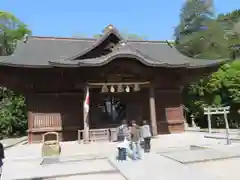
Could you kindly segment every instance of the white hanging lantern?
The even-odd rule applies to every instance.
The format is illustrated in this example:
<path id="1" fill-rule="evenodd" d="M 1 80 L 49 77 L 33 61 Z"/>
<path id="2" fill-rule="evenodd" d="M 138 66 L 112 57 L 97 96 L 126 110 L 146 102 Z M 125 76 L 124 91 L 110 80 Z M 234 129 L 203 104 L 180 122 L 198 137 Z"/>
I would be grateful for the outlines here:
<path id="1" fill-rule="evenodd" d="M 114 86 L 111 86 L 110 91 L 110 92 L 114 93 L 112 92 L 115 92 L 115 90 Z"/>
<path id="2" fill-rule="evenodd" d="M 130 87 L 128 86 L 126 86 L 125 90 L 126 92 L 130 92 Z"/>

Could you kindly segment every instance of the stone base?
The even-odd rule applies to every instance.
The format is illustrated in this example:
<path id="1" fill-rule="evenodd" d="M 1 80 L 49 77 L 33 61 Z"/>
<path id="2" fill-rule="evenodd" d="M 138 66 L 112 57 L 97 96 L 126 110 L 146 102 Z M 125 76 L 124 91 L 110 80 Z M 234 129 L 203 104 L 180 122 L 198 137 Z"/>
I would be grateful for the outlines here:
<path id="1" fill-rule="evenodd" d="M 187 130 L 193 131 L 200 130 L 200 127 L 196 127 L 198 126 L 194 127 L 188 127 Z"/>
<path id="2" fill-rule="evenodd" d="M 176 120 L 176 121 L 163 122 L 159 122 L 158 125 L 158 134 L 163 134 L 176 133 L 180 133 L 185 131 L 184 128 L 184 121 L 180 120 Z"/>

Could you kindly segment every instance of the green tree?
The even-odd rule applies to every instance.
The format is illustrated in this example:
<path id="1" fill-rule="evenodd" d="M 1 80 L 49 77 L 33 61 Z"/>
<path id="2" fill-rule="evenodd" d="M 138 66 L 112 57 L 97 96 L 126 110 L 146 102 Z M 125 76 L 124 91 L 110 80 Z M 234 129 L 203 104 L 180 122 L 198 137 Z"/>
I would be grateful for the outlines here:
<path id="1" fill-rule="evenodd" d="M 229 13 L 223 14 L 219 14 L 217 18 L 217 21 L 222 24 L 222 28 L 223 27 L 225 32 L 225 36 L 228 40 L 228 44 L 230 47 L 235 46 L 240 44 L 240 9 L 236 10 L 235 10 Z M 235 51 L 239 51 L 239 49 L 231 49 L 231 53 L 233 54 L 237 52 Z"/>
<path id="2" fill-rule="evenodd" d="M 219 14 L 217 18 L 217 21 L 221 23 L 224 27 L 227 33 L 228 31 L 230 35 L 233 33 L 240 33 L 238 28 L 235 26 L 239 24 L 240 20 L 240 9 L 236 9 L 238 10 L 235 10 L 229 13 L 223 14 Z"/>
<path id="3" fill-rule="evenodd" d="M 215 20 L 215 15 L 213 9 L 214 9 L 212 1 L 192 0 L 188 0 L 183 6 L 181 10 L 180 17 L 180 23 L 176 28 L 174 34 L 176 38 L 176 48 L 183 53 L 188 56 L 193 57 L 206 58 L 212 58 L 210 59 L 217 58 L 228 57 L 229 55 L 228 45 L 224 35 L 225 33 L 220 23 Z"/>
<path id="4" fill-rule="evenodd" d="M 4 137 L 15 136 L 23 135 L 26 131 L 27 127 L 26 108 L 25 104 L 25 100 L 23 96 L 12 91 L 4 87 L 0 87 L 0 138 Z M 0 55 L 8 55 L 12 54 L 16 46 L 18 40 L 21 40 L 26 34 L 30 34 L 31 32 L 26 25 L 13 15 L 11 13 L 0 11 Z"/>
<path id="5" fill-rule="evenodd" d="M 15 48 L 17 41 L 23 38 L 25 34 L 30 34 L 31 32 L 24 23 L 20 21 L 20 20 L 10 13 L 2 11 L 0 11 L 0 40 L 1 52 L 2 54 L 6 54 L 8 55 L 13 53 L 13 51 Z"/>
<path id="6" fill-rule="evenodd" d="M 10 90 L 3 87 L 0 90 L 0 95 L 1 99 L 0 106 L 0 138 L 5 137 L 18 136 L 23 135 L 26 133 L 27 127 L 26 108 L 25 104 L 25 100 L 23 96 L 19 94 L 17 94 Z"/>
<path id="7" fill-rule="evenodd" d="M 194 0 L 189 0 L 184 5 L 180 14 L 180 23 L 175 30 L 175 34 L 176 39 L 175 43 L 178 50 L 188 56 L 208 59 L 219 58 L 224 58 L 229 59 L 229 55 L 238 51 L 239 51 L 238 45 L 240 44 L 239 37 L 239 23 L 240 11 L 238 10 L 226 14 L 222 14 L 215 18 L 212 3 L 205 4 L 206 1 Z M 234 123 L 240 124 L 239 117 L 237 110 L 240 109 L 240 100 L 239 96 L 240 88 L 240 64 L 238 59 L 232 63 L 224 65 L 216 72 L 211 75 L 212 76 L 202 78 L 198 81 L 186 87 L 185 88 L 183 94 L 184 104 L 189 108 L 190 112 L 196 116 L 199 124 L 206 126 L 206 122 L 203 117 L 203 107 L 208 106 L 220 106 L 231 105 L 230 124 L 233 128 Z"/>

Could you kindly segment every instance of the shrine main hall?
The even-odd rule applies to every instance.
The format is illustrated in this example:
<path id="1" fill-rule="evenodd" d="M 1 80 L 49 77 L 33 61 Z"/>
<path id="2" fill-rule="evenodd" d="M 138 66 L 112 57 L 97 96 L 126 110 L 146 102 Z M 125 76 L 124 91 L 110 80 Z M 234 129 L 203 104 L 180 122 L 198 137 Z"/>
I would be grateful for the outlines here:
<path id="1" fill-rule="evenodd" d="M 153 135 L 172 133 L 180 133 L 184 131 L 184 120 L 181 97 L 181 93 L 184 86 L 204 75 L 207 75 L 217 70 L 223 61 L 199 59 L 194 59 L 183 55 L 172 45 L 166 42 L 160 41 L 136 40 L 128 40 L 124 39 L 116 28 L 109 24 L 104 30 L 102 34 L 99 38 L 72 38 L 50 37 L 35 37 L 37 36 L 26 37 L 21 41 L 19 41 L 13 54 L 8 56 L 0 56 L 0 84 L 25 96 L 27 106 L 28 118 L 28 133 L 29 143 L 42 142 L 42 135 L 48 132 L 54 132 L 58 133 L 61 141 L 67 141 L 81 139 L 82 137 L 79 132 L 90 133 L 87 140 L 93 140 L 98 134 L 90 134 L 93 132 L 97 132 L 102 135 L 109 135 L 109 132 L 121 124 L 122 120 L 130 121 L 135 119 L 139 124 L 144 120 L 148 120 L 152 128 Z M 87 88 L 89 91 L 89 110 L 87 122 L 84 122 L 84 100 Z"/>

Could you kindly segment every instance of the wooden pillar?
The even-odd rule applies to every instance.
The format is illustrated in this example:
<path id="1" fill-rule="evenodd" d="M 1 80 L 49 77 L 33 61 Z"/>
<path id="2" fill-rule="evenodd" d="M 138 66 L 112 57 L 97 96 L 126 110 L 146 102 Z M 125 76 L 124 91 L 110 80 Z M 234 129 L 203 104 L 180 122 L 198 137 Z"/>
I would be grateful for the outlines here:
<path id="1" fill-rule="evenodd" d="M 89 142 L 89 111 L 90 107 L 89 100 L 90 96 L 89 98 L 89 87 L 86 87 L 85 90 L 85 94 L 83 104 L 84 102 L 83 107 L 83 112 L 84 128 L 84 132 L 83 134 L 84 142 L 87 143 Z"/>
<path id="2" fill-rule="evenodd" d="M 28 119 L 27 117 L 28 121 L 28 143 L 31 144 L 33 140 L 32 137 L 33 122 L 34 119 L 33 118 L 32 112 L 28 111 Z"/>
<path id="3" fill-rule="evenodd" d="M 156 113 L 156 109 L 155 105 L 156 107 L 155 98 L 155 93 L 154 88 L 151 84 L 149 90 L 150 90 L 149 97 L 150 112 L 150 116 L 152 129 L 153 136 L 156 136 L 158 134 L 157 131 Z"/>

